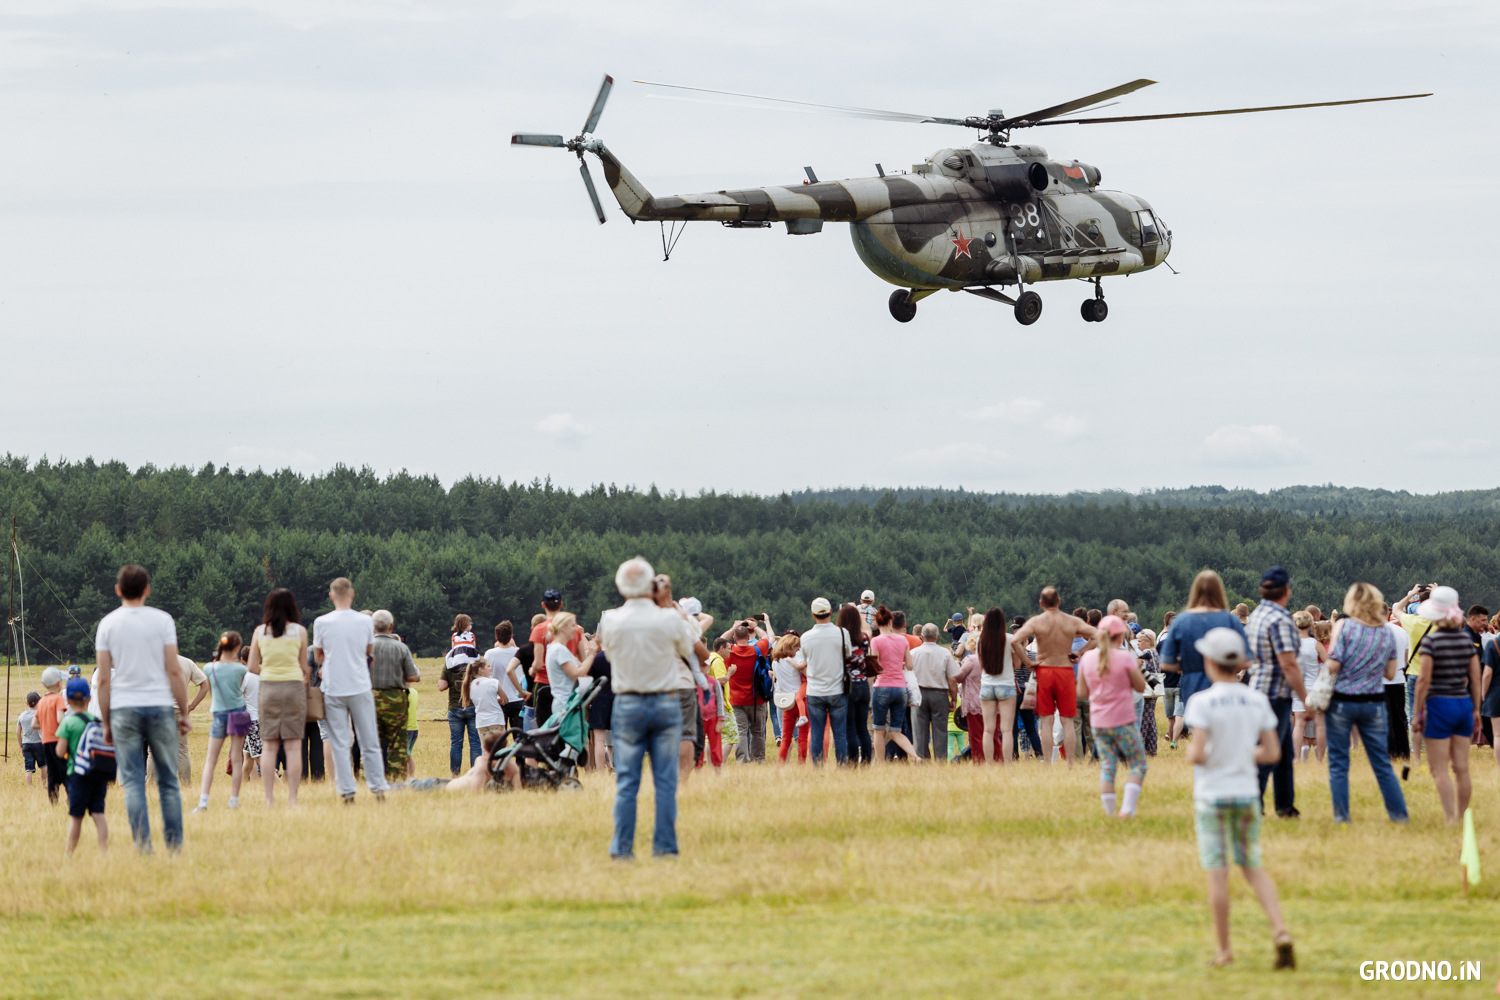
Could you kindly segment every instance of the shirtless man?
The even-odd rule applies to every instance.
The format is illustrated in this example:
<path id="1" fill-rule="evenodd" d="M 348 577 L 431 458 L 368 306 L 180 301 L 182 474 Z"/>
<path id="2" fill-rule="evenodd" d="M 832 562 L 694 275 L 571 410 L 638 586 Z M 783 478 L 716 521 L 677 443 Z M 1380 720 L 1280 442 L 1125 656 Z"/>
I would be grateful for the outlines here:
<path id="1" fill-rule="evenodd" d="M 1060 610 L 1060 595 L 1054 586 L 1042 588 L 1039 599 L 1041 613 L 1029 619 L 1015 634 L 1015 641 L 1023 646 L 1034 637 L 1037 643 L 1037 665 L 1035 671 L 1037 686 L 1037 719 L 1041 735 L 1044 762 L 1051 764 L 1053 751 L 1051 717 L 1055 711 L 1061 716 L 1068 764 L 1070 769 L 1079 758 L 1074 719 L 1077 714 L 1076 676 L 1072 662 L 1072 640 L 1079 636 L 1088 641 L 1079 654 L 1097 644 L 1098 631 L 1086 622 Z"/>

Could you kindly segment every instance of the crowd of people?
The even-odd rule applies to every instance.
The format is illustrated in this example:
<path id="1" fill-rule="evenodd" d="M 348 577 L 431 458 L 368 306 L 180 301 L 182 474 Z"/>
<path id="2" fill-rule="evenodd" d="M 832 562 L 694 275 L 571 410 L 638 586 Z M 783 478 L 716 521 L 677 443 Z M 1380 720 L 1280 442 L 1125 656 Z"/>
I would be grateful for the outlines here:
<path id="1" fill-rule="evenodd" d="M 211 698 L 209 740 L 196 812 L 208 809 L 220 755 L 229 745 L 230 808 L 237 808 L 244 779 L 258 769 L 267 806 L 275 806 L 278 779 L 295 808 L 301 777 L 331 774 L 343 803 L 356 802 L 358 769 L 377 800 L 396 787 L 473 792 L 522 786 L 514 759 L 500 767 L 497 747 L 587 703 L 586 767 L 617 780 L 611 857 L 634 855 L 637 794 L 649 756 L 656 793 L 653 855 L 676 855 L 676 788 L 696 770 L 762 764 L 773 750 L 778 765 L 938 763 L 957 755 L 983 766 L 1098 762 L 1104 814 L 1125 821 L 1137 815 L 1151 756 L 1182 745 L 1195 768 L 1196 829 L 1223 961 L 1229 961 L 1227 872 L 1231 860 L 1243 868 L 1271 922 L 1279 967 L 1292 964 L 1291 940 L 1260 862 L 1258 835 L 1268 783 L 1276 817 L 1296 819 L 1296 766 L 1326 760 L 1334 821 L 1348 823 L 1351 748 L 1362 741 L 1390 821 L 1406 823 L 1408 808 L 1393 763 L 1426 753 L 1446 820 L 1458 823 L 1473 795 L 1467 758 L 1471 744 L 1489 742 L 1499 713 L 1500 617 L 1477 605 L 1464 610 L 1453 587 L 1417 586 L 1391 606 L 1373 585 L 1355 582 L 1329 620 L 1314 606 L 1291 611 L 1291 574 L 1277 566 L 1264 573 L 1256 606 L 1230 609 L 1219 574 L 1206 569 L 1193 580 L 1183 611 L 1166 614 L 1160 634 L 1143 626 L 1124 600 L 1066 613 L 1056 587 L 1042 588 L 1036 615 L 1010 618 L 998 606 L 915 628 L 865 590 L 857 602 L 810 601 L 807 627 L 776 630 L 765 613 L 739 618 L 718 634 L 698 599 L 673 597 L 670 580 L 639 558 L 624 562 L 615 578 L 623 601 L 588 632 L 551 589 L 523 632 L 503 620 L 483 651 L 469 615 L 457 616 L 437 688 L 447 696 L 451 779 L 414 780 L 417 664 L 388 611 L 354 611 L 354 585 L 342 576 L 329 585 L 331 610 L 306 627 L 291 591 L 273 589 L 248 642 L 227 630 L 205 668 L 180 655 L 172 617 L 148 605 L 150 577 L 141 566 L 123 566 L 115 584 L 120 606 L 99 621 L 93 679 L 48 668 L 17 725 L 28 774 L 43 771 L 52 800 L 67 790 L 70 854 L 89 815 L 105 848 L 104 800 L 117 770 L 134 845 L 152 850 L 145 784 L 154 769 L 165 847 L 178 851 L 184 841 L 180 786 L 191 778 L 185 743 L 194 707 Z"/>

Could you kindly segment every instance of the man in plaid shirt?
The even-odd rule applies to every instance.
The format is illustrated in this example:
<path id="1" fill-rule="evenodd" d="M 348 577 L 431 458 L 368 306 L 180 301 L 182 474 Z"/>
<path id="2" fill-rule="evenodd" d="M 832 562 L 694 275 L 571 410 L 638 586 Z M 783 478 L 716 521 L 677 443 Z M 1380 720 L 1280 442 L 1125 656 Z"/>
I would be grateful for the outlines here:
<path id="1" fill-rule="evenodd" d="M 1292 693 L 1305 701 L 1307 694 L 1297 659 L 1300 635 L 1287 608 L 1290 596 L 1290 576 L 1284 568 L 1276 566 L 1266 571 L 1260 585 L 1260 602 L 1251 613 L 1245 626 L 1250 654 L 1250 663 L 1246 680 L 1249 685 L 1267 696 L 1278 721 L 1278 735 L 1282 751 L 1281 758 L 1275 765 L 1259 765 L 1259 782 L 1262 804 L 1268 778 L 1274 775 L 1273 789 L 1276 814 L 1283 818 L 1296 818 L 1301 814 L 1296 810 L 1293 768 L 1295 757 L 1292 741 Z"/>

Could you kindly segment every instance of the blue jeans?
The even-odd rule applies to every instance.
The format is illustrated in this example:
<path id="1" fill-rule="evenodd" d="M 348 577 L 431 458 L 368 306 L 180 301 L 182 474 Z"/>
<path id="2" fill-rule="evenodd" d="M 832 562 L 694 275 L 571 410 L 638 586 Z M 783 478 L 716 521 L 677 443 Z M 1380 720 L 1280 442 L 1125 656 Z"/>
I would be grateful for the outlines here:
<path id="1" fill-rule="evenodd" d="M 677 692 L 654 694 L 616 694 L 611 719 L 617 787 L 614 809 L 614 833 L 610 847 L 610 857 L 624 859 L 633 858 L 638 795 L 645 755 L 650 754 L 655 790 L 655 824 L 652 843 L 653 855 L 676 856 L 678 851 L 675 829 L 678 774 L 678 748 L 683 724 L 681 707 Z"/>
<path id="2" fill-rule="evenodd" d="M 855 757 L 867 764 L 872 761 L 873 745 L 869 725 L 871 698 L 870 684 L 866 679 L 852 682 L 846 705 L 847 725 L 846 745 L 850 757 Z"/>
<path id="3" fill-rule="evenodd" d="M 1291 698 L 1269 698 L 1270 705 L 1277 718 L 1278 739 L 1281 749 L 1281 758 L 1275 765 L 1258 765 L 1258 776 L 1262 809 L 1265 790 L 1268 780 L 1273 778 L 1273 797 L 1276 814 L 1282 817 L 1295 808 L 1294 769 L 1295 756 L 1292 745 L 1292 723 Z"/>
<path id="4" fill-rule="evenodd" d="M 472 704 L 469 707 L 449 710 L 447 716 L 450 732 L 450 771 L 455 777 L 468 768 L 463 765 L 463 755 L 464 735 L 467 730 L 469 741 L 469 750 L 468 767 L 472 767 L 474 760 L 480 755 L 480 743 L 476 721 L 476 708 Z"/>
<path id="5" fill-rule="evenodd" d="M 183 837 L 181 802 L 177 775 L 178 747 L 177 724 L 172 706 L 113 708 L 110 713 L 111 734 L 116 752 L 118 777 L 125 793 L 125 802 L 132 838 L 138 850 L 147 854 L 152 851 L 145 783 L 146 751 L 148 746 L 155 763 L 165 845 L 169 851 L 180 851 Z"/>
<path id="6" fill-rule="evenodd" d="M 1404 823 L 1409 817 L 1399 781 L 1394 772 L 1388 751 L 1388 715 L 1384 701 L 1370 702 L 1351 702 L 1334 698 L 1326 713 L 1330 789 L 1335 822 L 1349 823 L 1349 796 L 1350 736 L 1352 727 L 1358 726 L 1390 820 Z"/>
<path id="7" fill-rule="evenodd" d="M 811 729 L 811 759 L 815 766 L 821 763 L 824 757 L 825 724 L 831 724 L 836 761 L 840 765 L 846 764 L 848 759 L 847 728 L 848 697 L 842 694 L 834 696 L 808 696 L 806 700 L 809 722 Z"/>

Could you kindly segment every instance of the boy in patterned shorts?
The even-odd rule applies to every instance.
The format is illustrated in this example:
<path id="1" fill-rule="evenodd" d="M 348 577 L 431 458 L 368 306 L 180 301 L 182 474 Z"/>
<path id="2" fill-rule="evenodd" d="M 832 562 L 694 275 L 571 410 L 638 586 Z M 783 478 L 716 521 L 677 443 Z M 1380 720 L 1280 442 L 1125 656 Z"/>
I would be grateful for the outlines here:
<path id="1" fill-rule="evenodd" d="M 1275 764 L 1280 755 L 1276 716 L 1265 695 L 1237 681 L 1237 672 L 1248 656 L 1243 638 L 1231 628 L 1214 628 L 1194 645 L 1203 658 L 1211 687 L 1193 696 L 1184 714 L 1184 723 L 1200 735 L 1188 745 L 1188 760 L 1194 764 L 1195 821 L 1201 866 L 1208 872 L 1208 894 L 1219 948 L 1212 965 L 1225 967 L 1234 961 L 1230 945 L 1228 879 L 1231 856 L 1253 889 L 1270 922 L 1276 953 L 1274 969 L 1296 968 L 1292 938 L 1282 918 L 1274 884 L 1261 866 L 1259 835 L 1261 816 L 1257 764 Z"/>

